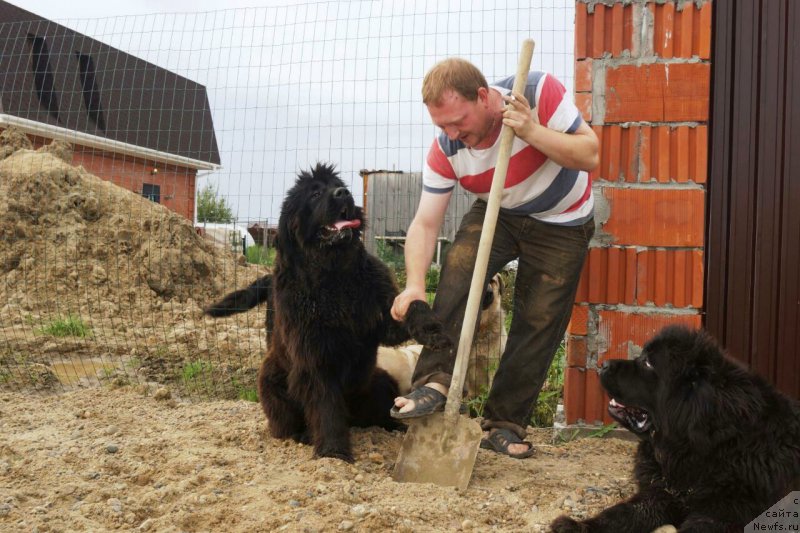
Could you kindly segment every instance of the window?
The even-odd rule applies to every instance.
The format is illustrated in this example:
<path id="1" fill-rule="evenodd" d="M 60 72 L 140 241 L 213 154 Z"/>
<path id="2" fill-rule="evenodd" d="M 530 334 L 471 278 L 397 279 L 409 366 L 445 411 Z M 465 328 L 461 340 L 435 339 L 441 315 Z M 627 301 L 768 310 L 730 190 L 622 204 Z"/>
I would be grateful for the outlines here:
<path id="1" fill-rule="evenodd" d="M 142 189 L 142 196 L 156 203 L 160 203 L 160 185 L 150 184 L 144 183 Z"/>
<path id="2" fill-rule="evenodd" d="M 59 108 L 54 86 L 55 84 L 53 72 L 50 63 L 50 56 L 48 46 L 44 38 L 32 34 L 28 34 L 27 39 L 31 46 L 31 66 L 34 79 L 35 92 L 40 103 L 48 111 L 51 116 L 57 120 L 59 119 Z"/>

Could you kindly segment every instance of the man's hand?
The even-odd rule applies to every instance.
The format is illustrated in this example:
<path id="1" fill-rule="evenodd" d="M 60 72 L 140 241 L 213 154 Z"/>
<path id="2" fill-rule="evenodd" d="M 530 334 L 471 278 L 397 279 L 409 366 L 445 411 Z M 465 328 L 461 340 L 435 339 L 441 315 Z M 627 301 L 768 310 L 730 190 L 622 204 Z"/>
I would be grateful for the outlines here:
<path id="1" fill-rule="evenodd" d="M 398 321 L 403 321 L 407 312 L 409 306 L 413 301 L 418 300 L 427 301 L 425 290 L 411 287 L 408 287 L 395 298 L 391 312 L 393 318 Z"/>
<path id="2" fill-rule="evenodd" d="M 503 123 L 508 126 L 514 129 L 516 136 L 525 139 L 539 123 L 538 116 L 531 108 L 529 103 L 521 93 L 514 92 L 507 96 L 502 96 L 506 103 L 506 107 L 503 113 Z"/>

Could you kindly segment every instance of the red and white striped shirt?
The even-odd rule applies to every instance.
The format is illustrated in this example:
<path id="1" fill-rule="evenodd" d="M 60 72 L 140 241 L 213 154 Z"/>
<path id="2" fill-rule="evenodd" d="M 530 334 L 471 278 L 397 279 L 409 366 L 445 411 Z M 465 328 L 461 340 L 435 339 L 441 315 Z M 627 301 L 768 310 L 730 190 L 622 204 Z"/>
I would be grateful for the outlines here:
<path id="1" fill-rule="evenodd" d="M 563 225 L 580 225 L 592 217 L 594 204 L 590 179 L 587 172 L 562 167 L 522 140 L 515 136 L 501 203 L 501 210 L 509 213 L 530 216 L 547 223 Z M 482 199 L 487 199 L 499 151 L 500 135 L 492 147 L 484 149 L 470 149 L 460 141 L 452 141 L 442 132 L 434 141 L 428 153 L 423 174 L 423 190 L 435 193 L 446 193 L 452 190 L 456 182 Z M 524 94 L 538 114 L 540 124 L 559 132 L 574 133 L 584 120 L 559 80 L 543 72 L 529 72 Z M 509 94 L 515 79 L 510 76 L 489 87 L 503 94 Z"/>

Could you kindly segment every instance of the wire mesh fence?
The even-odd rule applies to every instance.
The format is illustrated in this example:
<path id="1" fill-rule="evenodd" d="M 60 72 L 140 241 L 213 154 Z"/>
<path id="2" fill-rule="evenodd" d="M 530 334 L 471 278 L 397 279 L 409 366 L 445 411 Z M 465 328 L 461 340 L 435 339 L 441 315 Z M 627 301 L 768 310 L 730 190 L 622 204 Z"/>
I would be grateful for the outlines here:
<path id="1" fill-rule="evenodd" d="M 190 396 L 254 398 L 256 372 L 267 343 L 263 308 L 221 319 L 204 317 L 203 308 L 230 291 L 243 287 L 269 271 L 280 204 L 299 171 L 321 161 L 334 163 L 368 215 L 367 249 L 400 267 L 403 231 L 411 221 L 420 190 L 419 173 L 436 132 L 419 97 L 424 72 L 440 59 L 460 55 L 479 66 L 490 82 L 514 73 L 520 41 L 531 36 L 538 44 L 531 69 L 551 72 L 572 92 L 574 3 L 566 0 L 536 2 L 426 2 L 355 1 L 296 3 L 284 6 L 52 22 L 5 4 L 0 12 L 1 86 L 0 139 L 0 388 L 52 392 L 99 383 L 166 382 Z M 471 198 L 465 194 L 452 204 L 441 240 L 444 248 Z"/>

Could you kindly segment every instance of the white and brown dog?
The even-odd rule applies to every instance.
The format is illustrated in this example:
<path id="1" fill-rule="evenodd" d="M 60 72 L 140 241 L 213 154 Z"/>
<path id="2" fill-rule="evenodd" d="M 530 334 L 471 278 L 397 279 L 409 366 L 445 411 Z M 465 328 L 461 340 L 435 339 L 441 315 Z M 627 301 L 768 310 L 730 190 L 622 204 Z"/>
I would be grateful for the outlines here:
<path id="1" fill-rule="evenodd" d="M 502 307 L 502 297 L 504 286 L 501 276 L 497 273 L 487 285 L 481 305 L 481 315 L 470 355 L 466 384 L 467 398 L 474 398 L 489 388 L 493 376 L 506 345 L 507 333 L 505 327 L 505 313 Z M 422 345 L 413 344 L 399 347 L 379 346 L 377 356 L 377 366 L 385 370 L 397 381 L 402 396 L 411 390 L 411 380 L 415 366 L 422 349 Z"/>

